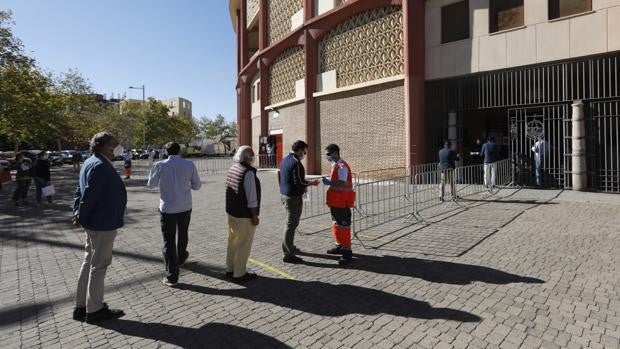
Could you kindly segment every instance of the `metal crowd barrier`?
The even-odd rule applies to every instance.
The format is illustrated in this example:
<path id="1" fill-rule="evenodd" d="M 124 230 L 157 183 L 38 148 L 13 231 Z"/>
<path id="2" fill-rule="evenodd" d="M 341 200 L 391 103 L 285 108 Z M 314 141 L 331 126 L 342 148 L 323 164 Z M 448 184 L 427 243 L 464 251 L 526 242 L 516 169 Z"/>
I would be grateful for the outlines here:
<path id="1" fill-rule="evenodd" d="M 261 154 L 257 155 L 255 155 L 256 159 L 255 161 L 255 165 L 257 168 L 266 169 L 274 169 L 278 168 L 277 164 L 276 157 L 275 155 Z"/>
<path id="2" fill-rule="evenodd" d="M 356 194 L 356 201 L 353 212 L 359 216 L 363 216 L 367 215 L 367 209 L 372 213 L 382 209 L 387 211 L 382 216 L 395 214 L 401 210 L 400 206 L 409 201 L 410 191 L 405 188 L 405 178 L 409 177 L 406 166 L 391 168 L 362 171 L 358 173 L 353 173 L 353 181 Z M 329 208 L 326 204 L 326 192 L 327 188 L 322 185 L 308 187 L 307 197 L 304 203 L 304 207 L 301 220 L 305 220 L 317 217 L 323 215 L 330 214 Z M 415 173 L 436 169 L 437 163 L 420 164 L 412 168 L 412 172 Z M 398 204 L 386 201 L 390 200 L 399 201 Z M 385 190 L 387 193 L 380 194 L 378 193 Z"/>
<path id="3" fill-rule="evenodd" d="M 232 157 L 215 157 L 211 158 L 207 158 L 187 159 L 193 161 L 199 173 L 216 174 L 226 174 L 232 163 Z M 157 161 L 161 161 L 161 159 L 150 160 L 148 159 L 141 159 L 139 160 L 132 160 L 132 178 L 139 180 L 147 180 L 152 167 Z M 255 161 L 255 167 L 263 169 L 275 168 L 275 158 L 273 163 L 270 163 L 266 155 L 258 155 Z M 120 161 L 115 162 L 115 166 L 121 175 L 124 176 L 123 162 Z"/>
<path id="4" fill-rule="evenodd" d="M 203 158 L 195 160 L 194 162 L 199 172 L 205 172 L 209 174 L 225 174 L 228 170 L 232 164 L 232 157 L 215 157 L 213 158 Z"/>
<path id="5" fill-rule="evenodd" d="M 412 214 L 414 207 L 414 202 L 412 199 L 413 188 L 410 175 L 405 175 L 388 179 L 384 179 L 360 183 L 356 188 L 356 207 L 353 211 L 352 227 L 354 232 L 365 230 Z"/>
<path id="6" fill-rule="evenodd" d="M 402 218 L 407 222 L 413 220 L 420 222 L 424 221 L 421 215 L 422 211 L 452 202 L 459 204 L 459 199 L 483 193 L 494 195 L 493 188 L 484 186 L 484 164 L 456 167 L 458 168 L 445 171 L 439 171 L 436 164 L 424 164 L 413 169 L 412 173 L 391 178 L 383 178 L 376 180 L 358 181 L 356 187 L 357 196 L 356 209 L 353 213 L 353 229 L 354 233 Z M 511 166 L 509 158 L 490 165 L 495 169 L 495 188 L 508 187 L 511 183 Z M 444 197 L 441 197 L 442 172 L 444 177 L 445 185 Z M 452 186 L 455 190 L 452 196 Z M 380 174 L 385 172 L 376 172 Z"/>
<path id="7" fill-rule="evenodd" d="M 303 201 L 303 210 L 302 217 L 300 217 L 300 220 L 304 220 L 317 217 L 326 214 L 330 214 L 329 208 L 326 204 L 326 193 L 327 187 L 321 183 L 317 186 L 308 186 L 306 194 Z"/>

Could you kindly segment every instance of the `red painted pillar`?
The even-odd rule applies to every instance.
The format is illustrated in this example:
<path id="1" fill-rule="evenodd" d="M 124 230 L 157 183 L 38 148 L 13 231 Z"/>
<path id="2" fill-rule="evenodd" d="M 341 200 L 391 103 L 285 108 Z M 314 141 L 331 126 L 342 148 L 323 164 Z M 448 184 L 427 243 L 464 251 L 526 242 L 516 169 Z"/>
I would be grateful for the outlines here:
<path id="1" fill-rule="evenodd" d="M 236 89 L 237 109 L 237 136 L 239 145 L 241 145 L 243 132 L 243 115 L 241 95 L 241 86 L 240 81 L 238 81 Z"/>
<path id="2" fill-rule="evenodd" d="M 269 124 L 268 120 L 269 114 L 265 109 L 266 106 L 269 105 L 269 69 L 267 65 L 261 60 L 259 62 L 259 68 L 260 80 L 259 84 L 260 88 L 260 109 L 261 107 L 260 116 L 261 124 L 260 133 L 261 137 L 265 137 L 269 135 Z"/>
<path id="3" fill-rule="evenodd" d="M 262 58 L 259 62 L 260 85 L 260 105 L 261 131 L 260 133 L 261 137 L 267 137 L 269 133 L 268 111 L 264 110 L 269 103 L 269 67 Z M 259 0 L 259 50 L 261 51 L 268 47 L 268 28 L 267 24 L 268 19 L 267 6 L 267 0 Z"/>
<path id="4" fill-rule="evenodd" d="M 320 168 L 318 161 L 320 157 L 317 156 L 317 150 L 320 146 L 320 140 L 317 134 L 317 127 L 316 102 L 313 95 L 316 90 L 316 77 L 318 73 L 318 44 L 313 35 L 313 31 L 305 28 L 304 39 L 304 47 L 306 74 L 305 75 L 305 103 L 306 125 L 306 142 L 310 145 L 307 154 L 307 170 L 308 174 L 320 174 L 318 169 Z M 315 7 L 315 0 L 304 0 L 304 23 L 310 20 L 314 17 Z"/>
<path id="5" fill-rule="evenodd" d="M 251 115 L 250 94 L 250 90 L 249 81 L 246 76 L 242 75 L 239 79 L 239 108 L 241 113 L 240 124 L 240 128 L 239 145 L 252 145 L 251 139 L 252 135 Z"/>
<path id="6" fill-rule="evenodd" d="M 315 7 L 315 0 L 304 0 L 303 9 L 304 7 L 304 22 L 308 21 L 314 17 Z"/>
<path id="7" fill-rule="evenodd" d="M 238 117 L 240 124 L 240 128 L 239 141 L 240 145 L 251 145 L 251 133 L 252 135 L 250 96 L 248 81 L 247 76 L 239 76 L 239 104 L 238 109 L 240 112 L 240 118 Z M 247 16 L 247 11 L 246 0 L 239 0 L 239 6 L 240 6 L 238 23 L 239 23 L 238 29 L 240 57 L 240 62 L 241 66 L 240 71 L 244 69 L 248 63 L 248 54 L 249 56 L 248 45 Z"/>
<path id="8" fill-rule="evenodd" d="M 306 141 L 309 145 L 307 153 L 307 170 L 308 174 L 320 174 L 318 161 L 320 157 L 316 155 L 320 144 L 320 140 L 317 134 L 317 115 L 316 101 L 313 95 L 316 90 L 316 77 L 318 73 L 318 42 L 313 38 L 311 30 L 306 29 L 304 34 L 305 38 L 305 45 L 304 49 L 306 73 L 305 76 L 305 103 L 306 125 Z"/>
<path id="9" fill-rule="evenodd" d="M 405 77 L 405 120 L 407 153 L 406 164 L 408 168 L 426 162 L 425 115 L 425 0 L 402 0 L 403 12 L 404 63 Z"/>
<path id="10" fill-rule="evenodd" d="M 246 0 L 240 0 L 239 3 L 240 7 L 239 14 L 239 20 L 238 35 L 240 35 L 240 51 L 241 69 L 247 65 L 249 52 L 248 49 L 248 42 L 247 19 L 247 11 Z"/>

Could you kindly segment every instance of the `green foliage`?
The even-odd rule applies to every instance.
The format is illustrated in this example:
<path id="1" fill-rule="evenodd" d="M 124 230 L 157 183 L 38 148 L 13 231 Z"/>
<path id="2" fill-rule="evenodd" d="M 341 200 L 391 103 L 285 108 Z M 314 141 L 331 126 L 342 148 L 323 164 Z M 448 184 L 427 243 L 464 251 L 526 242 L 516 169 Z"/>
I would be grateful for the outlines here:
<path id="1" fill-rule="evenodd" d="M 219 137 L 223 138 L 230 137 L 236 137 L 237 131 L 237 126 L 235 122 L 227 122 L 222 114 L 217 114 L 214 119 L 211 119 L 205 116 L 204 116 L 199 120 L 197 125 L 198 131 L 202 135 L 210 139 L 215 139 Z"/>

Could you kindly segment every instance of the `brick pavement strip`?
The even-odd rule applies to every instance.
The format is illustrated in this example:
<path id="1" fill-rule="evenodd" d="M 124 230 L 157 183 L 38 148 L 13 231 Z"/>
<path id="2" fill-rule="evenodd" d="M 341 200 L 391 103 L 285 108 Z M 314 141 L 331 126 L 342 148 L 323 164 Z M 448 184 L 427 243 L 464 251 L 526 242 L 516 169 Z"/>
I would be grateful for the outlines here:
<path id="1" fill-rule="evenodd" d="M 145 169 L 137 168 L 135 180 L 127 181 L 129 200 L 127 222 L 116 239 L 114 259 L 106 277 L 106 301 L 128 312 L 124 318 L 95 326 L 71 321 L 76 278 L 83 251 L 83 232 L 68 225 L 71 199 L 76 180 L 67 167 L 54 170 L 52 177 L 59 193 L 54 206 L 14 208 L 9 200 L 13 184 L 4 185 L 0 197 L 0 341 L 2 348 L 159 348 L 297 347 L 302 348 L 470 348 L 567 347 L 618 348 L 620 344 L 620 278 L 617 267 L 620 259 L 620 195 L 529 190 L 503 190 L 494 197 L 451 212 L 452 216 L 426 226 L 412 225 L 394 233 L 400 222 L 373 228 L 381 237 L 370 244 L 376 249 L 365 249 L 354 240 L 355 262 L 348 268 L 339 267 L 332 257 L 323 253 L 333 243 L 328 230 L 315 232 L 317 227 L 329 227 L 327 215 L 303 222 L 295 242 L 303 251 L 304 264 L 291 265 L 281 262 L 281 247 L 283 210 L 278 198 L 274 172 L 259 172 L 264 192 L 261 224 L 256 232 L 250 268 L 259 273 L 259 279 L 246 285 L 232 284 L 222 277 L 226 243 L 226 223 L 224 211 L 223 176 L 202 174 L 203 188 L 195 193 L 190 238 L 190 263 L 181 271 L 181 288 L 173 289 L 162 287 L 161 237 L 157 212 L 158 192 L 144 188 Z"/>

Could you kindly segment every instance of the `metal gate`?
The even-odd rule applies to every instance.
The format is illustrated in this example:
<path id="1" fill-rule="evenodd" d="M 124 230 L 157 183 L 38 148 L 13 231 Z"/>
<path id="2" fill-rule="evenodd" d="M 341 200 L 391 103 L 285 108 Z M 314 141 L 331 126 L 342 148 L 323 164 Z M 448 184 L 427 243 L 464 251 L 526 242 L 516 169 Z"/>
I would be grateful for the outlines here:
<path id="1" fill-rule="evenodd" d="M 591 102 L 586 105 L 586 114 L 588 168 L 589 185 L 593 188 L 605 192 L 616 193 L 620 193 L 620 100 L 608 100 Z"/>
<path id="2" fill-rule="evenodd" d="M 518 185 L 535 186 L 535 162 L 532 148 L 539 137 L 544 136 L 547 143 L 548 152 L 543 164 L 543 186 L 562 188 L 570 186 L 570 175 L 567 171 L 570 165 L 570 154 L 566 154 L 566 120 L 570 121 L 570 105 L 561 104 L 508 109 L 508 113 L 510 132 L 510 156 L 513 167 L 513 182 Z"/>

